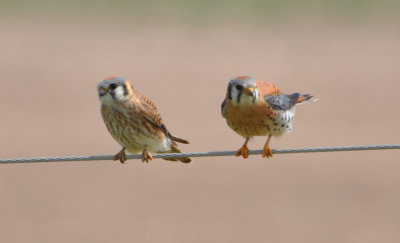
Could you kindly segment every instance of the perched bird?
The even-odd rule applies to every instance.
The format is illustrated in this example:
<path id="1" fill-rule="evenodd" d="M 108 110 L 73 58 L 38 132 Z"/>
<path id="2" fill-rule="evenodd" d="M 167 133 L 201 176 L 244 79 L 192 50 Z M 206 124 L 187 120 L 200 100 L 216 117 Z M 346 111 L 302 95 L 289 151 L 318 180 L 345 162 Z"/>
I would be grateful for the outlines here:
<path id="1" fill-rule="evenodd" d="M 272 151 L 269 146 L 270 140 L 272 136 L 278 137 L 287 132 L 292 130 L 292 124 L 295 112 L 295 105 L 301 103 L 308 101 L 313 97 L 312 95 L 295 93 L 291 94 L 282 94 L 274 84 L 261 81 L 256 81 L 254 78 L 246 76 L 240 76 L 230 80 L 227 91 L 227 95 L 221 106 L 222 115 L 226 120 L 229 127 L 246 139 L 244 145 L 236 152 L 236 156 L 241 156 L 247 159 L 249 151 L 247 146 L 248 140 L 254 136 L 268 136 L 267 140 L 263 148 L 262 157 L 272 157 Z"/>
<path id="2" fill-rule="evenodd" d="M 101 114 L 108 130 L 112 136 L 122 147 L 121 151 L 114 156 L 114 160 L 118 160 L 123 164 L 126 160 L 125 150 L 131 153 L 142 153 L 142 161 L 147 162 L 153 159 L 151 153 L 155 152 L 158 153 L 178 153 L 182 152 L 177 148 L 176 142 L 186 144 L 190 143 L 183 139 L 175 137 L 168 131 L 161 118 L 154 103 L 149 99 L 134 89 L 129 81 L 123 78 L 113 76 L 105 79 L 98 83 L 97 88 L 101 103 Z M 184 163 L 190 163 L 191 159 L 187 157 L 182 158 L 169 158 L 165 160 L 180 161 Z"/>

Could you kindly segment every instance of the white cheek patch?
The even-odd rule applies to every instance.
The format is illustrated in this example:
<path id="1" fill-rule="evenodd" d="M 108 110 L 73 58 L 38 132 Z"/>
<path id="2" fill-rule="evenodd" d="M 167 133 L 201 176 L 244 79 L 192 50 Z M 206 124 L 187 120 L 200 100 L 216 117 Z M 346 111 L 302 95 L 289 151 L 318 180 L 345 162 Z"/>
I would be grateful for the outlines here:
<path id="1" fill-rule="evenodd" d="M 125 95 L 125 90 L 123 86 L 118 86 L 118 87 L 114 89 L 114 96 L 115 100 L 120 101 L 127 101 L 129 99 L 128 95 Z"/>
<path id="2" fill-rule="evenodd" d="M 232 87 L 231 93 L 232 101 L 234 104 L 238 104 L 237 100 L 238 102 L 239 91 L 234 87 Z"/>
<path id="3" fill-rule="evenodd" d="M 259 97 L 259 92 L 257 88 L 255 88 L 254 91 L 255 92 L 254 95 L 255 95 L 254 100 L 257 101 Z"/>
<path id="4" fill-rule="evenodd" d="M 121 86 L 117 86 L 119 87 L 115 88 L 114 93 L 115 99 L 119 101 L 126 101 L 127 99 L 126 95 L 124 95 L 124 88 Z"/>

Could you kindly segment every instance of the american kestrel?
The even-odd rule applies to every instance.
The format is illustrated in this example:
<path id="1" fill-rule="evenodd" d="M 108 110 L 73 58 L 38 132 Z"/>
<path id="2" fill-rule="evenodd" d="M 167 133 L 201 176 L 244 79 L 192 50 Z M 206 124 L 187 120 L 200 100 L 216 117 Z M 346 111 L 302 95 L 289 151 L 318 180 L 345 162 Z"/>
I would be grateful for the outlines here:
<path id="1" fill-rule="evenodd" d="M 262 157 L 272 157 L 272 151 L 269 146 L 270 140 L 272 136 L 278 137 L 287 132 L 292 130 L 292 124 L 295 112 L 295 105 L 309 100 L 313 97 L 312 95 L 295 93 L 291 94 L 282 94 L 280 90 L 273 84 L 268 82 L 258 81 L 251 77 L 245 76 L 240 76 L 230 80 L 227 91 L 226 97 L 221 106 L 222 115 L 226 120 L 228 125 L 237 133 L 246 139 L 244 145 L 236 152 L 236 156 L 242 156 L 247 159 L 249 151 L 247 146 L 248 140 L 254 136 L 268 136 L 267 140 L 263 148 Z"/>
<path id="2" fill-rule="evenodd" d="M 125 150 L 134 154 L 142 152 L 142 161 L 147 162 L 153 159 L 151 153 L 178 153 L 182 152 L 177 148 L 176 142 L 186 144 L 190 143 L 183 139 L 175 137 L 168 131 L 161 118 L 154 103 L 149 99 L 134 89 L 129 81 L 124 78 L 113 76 L 99 82 L 97 88 L 101 103 L 101 114 L 108 130 L 112 136 L 122 147 L 121 151 L 114 156 L 114 160 L 118 160 L 123 164 L 126 160 Z M 180 161 L 184 163 L 190 163 L 191 159 L 187 157 L 182 158 L 169 158 L 165 160 Z"/>

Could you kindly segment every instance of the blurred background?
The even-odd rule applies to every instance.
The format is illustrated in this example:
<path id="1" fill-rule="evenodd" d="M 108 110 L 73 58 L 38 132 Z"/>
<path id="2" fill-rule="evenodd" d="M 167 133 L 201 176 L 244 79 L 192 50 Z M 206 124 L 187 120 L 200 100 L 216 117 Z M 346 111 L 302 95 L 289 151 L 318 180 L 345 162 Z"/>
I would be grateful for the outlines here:
<path id="1" fill-rule="evenodd" d="M 97 82 L 110 74 L 128 77 L 137 89 L 155 101 L 167 126 L 175 135 L 190 140 L 190 145 L 180 145 L 183 152 L 237 150 L 245 141 L 228 127 L 220 114 L 220 104 L 225 96 L 227 82 L 236 75 L 249 75 L 261 80 L 275 82 L 285 93 L 301 92 L 314 94 L 320 101 L 298 107 L 293 132 L 271 142 L 272 148 L 286 148 L 383 144 L 400 143 L 398 97 L 400 85 L 400 5 L 398 1 L 349 0 L 335 1 L 306 0 L 188 1 L 126 1 L 58 1 L 0 0 L 0 53 L 1 87 L 0 158 L 55 156 L 101 155 L 116 153 L 121 149 L 108 133 L 102 120 L 96 89 Z M 400 151 L 349 152 L 277 155 L 270 159 L 253 156 L 246 160 L 234 157 L 196 158 L 191 165 L 154 160 L 147 164 L 133 159 L 123 165 L 110 161 L 0 165 L 0 242 L 320 242 L 400 242 Z M 266 138 L 256 138 L 249 145 L 251 149 L 261 149 Z"/>

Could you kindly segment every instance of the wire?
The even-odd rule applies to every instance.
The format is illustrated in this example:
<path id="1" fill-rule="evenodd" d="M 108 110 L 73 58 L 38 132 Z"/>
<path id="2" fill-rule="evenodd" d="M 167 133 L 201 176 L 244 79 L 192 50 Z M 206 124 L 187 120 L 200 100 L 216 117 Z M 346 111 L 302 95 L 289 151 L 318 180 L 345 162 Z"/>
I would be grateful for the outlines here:
<path id="1" fill-rule="evenodd" d="M 285 149 L 277 149 L 273 150 L 273 154 L 281 154 L 304 153 L 327 152 L 359 151 L 374 150 L 381 150 L 400 149 L 400 144 L 394 144 L 392 145 L 381 145 L 359 146 L 326 147 L 303 148 Z M 83 161 L 113 160 L 114 155 L 100 155 L 96 156 L 76 156 L 54 157 L 23 158 L 0 159 L 0 164 L 28 163 L 51 162 L 60 162 Z M 207 157 L 230 156 L 234 156 L 237 151 L 213 151 L 211 152 L 202 152 L 180 153 L 176 153 L 154 154 L 153 157 L 156 158 L 168 158 L 191 157 Z M 141 154 L 137 155 L 127 155 L 127 159 L 141 159 Z M 251 155 L 257 155 L 262 153 L 262 150 L 253 150 L 248 152 Z"/>

